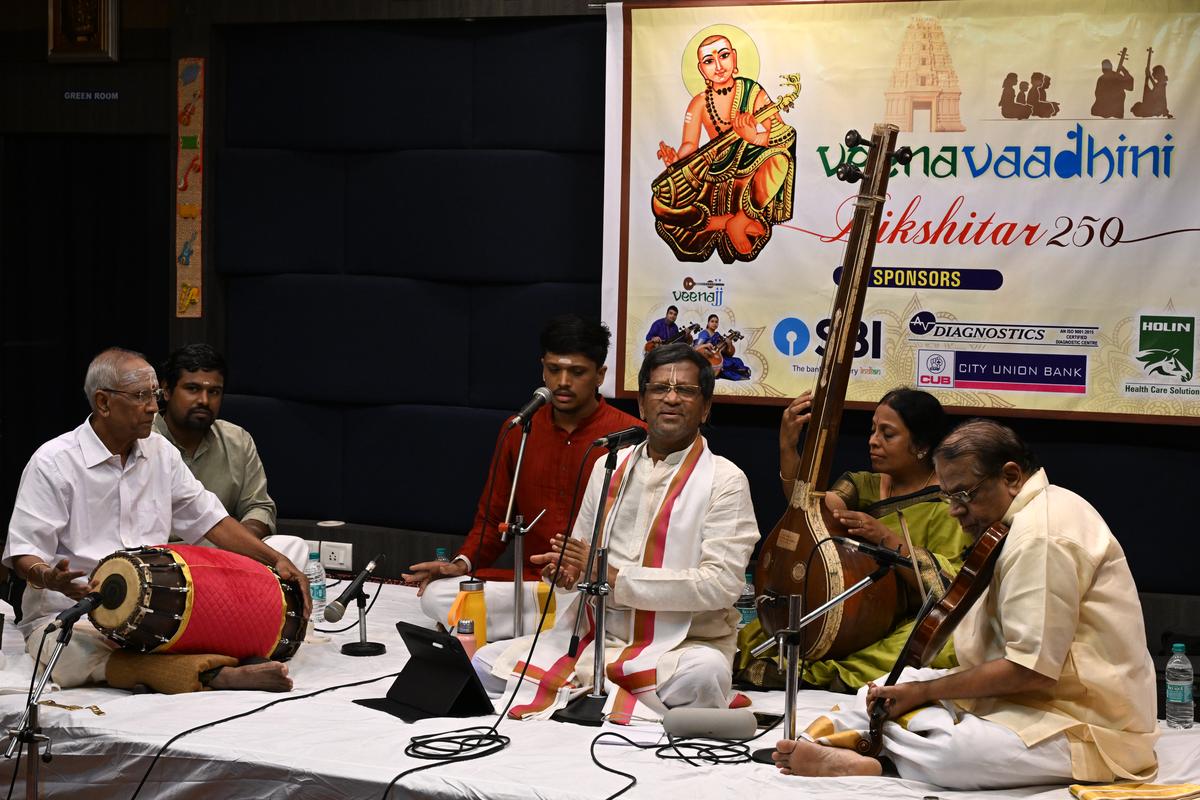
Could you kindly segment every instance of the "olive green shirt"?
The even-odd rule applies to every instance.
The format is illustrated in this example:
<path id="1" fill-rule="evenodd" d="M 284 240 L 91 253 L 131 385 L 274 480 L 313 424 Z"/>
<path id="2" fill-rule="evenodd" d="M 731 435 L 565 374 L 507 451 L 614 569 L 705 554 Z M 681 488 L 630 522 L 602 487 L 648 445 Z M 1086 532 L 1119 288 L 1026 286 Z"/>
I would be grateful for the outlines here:
<path id="1" fill-rule="evenodd" d="M 152 427 L 179 450 L 185 464 L 204 487 L 216 495 L 230 515 L 241 522 L 256 520 L 266 525 L 273 535 L 276 531 L 276 505 L 268 493 L 265 471 L 252 437 L 244 428 L 223 420 L 216 420 L 191 456 L 174 439 L 163 417 L 157 414 Z"/>

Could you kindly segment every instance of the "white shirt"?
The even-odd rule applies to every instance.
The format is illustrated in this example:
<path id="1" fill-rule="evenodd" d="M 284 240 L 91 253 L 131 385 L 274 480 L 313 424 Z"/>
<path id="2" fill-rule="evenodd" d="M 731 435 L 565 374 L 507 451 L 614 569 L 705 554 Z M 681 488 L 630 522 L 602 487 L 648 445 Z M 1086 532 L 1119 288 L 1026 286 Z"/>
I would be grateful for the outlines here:
<path id="1" fill-rule="evenodd" d="M 157 432 L 135 442 L 125 464 L 102 443 L 87 419 L 81 426 L 44 444 L 33 455 L 22 474 L 3 555 L 3 563 L 10 567 L 17 556 L 33 555 L 53 566 L 64 557 L 70 561 L 69 569 L 91 573 L 99 561 L 120 549 L 165 543 L 173 529 L 184 542 L 196 542 L 228 515 L 217 497 L 205 489 L 184 464 L 176 448 Z M 25 635 L 43 627 L 49 618 L 76 602 L 60 592 L 38 589 L 28 584 L 22 600 L 23 617 L 20 628 Z"/>

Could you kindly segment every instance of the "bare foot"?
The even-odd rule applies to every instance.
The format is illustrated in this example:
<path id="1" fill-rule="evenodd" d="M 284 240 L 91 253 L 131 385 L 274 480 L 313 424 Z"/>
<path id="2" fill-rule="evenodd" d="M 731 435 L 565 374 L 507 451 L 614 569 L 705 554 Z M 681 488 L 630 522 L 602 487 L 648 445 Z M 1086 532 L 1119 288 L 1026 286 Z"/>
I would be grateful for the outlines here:
<path id="1" fill-rule="evenodd" d="M 739 211 L 725 226 L 726 233 L 735 249 L 740 253 L 745 255 L 751 252 L 753 248 L 752 236 L 757 237 L 762 235 L 767 231 L 761 223 L 747 215 L 743 211 Z"/>
<path id="2" fill-rule="evenodd" d="M 878 760 L 860 755 L 849 749 L 822 745 L 802 739 L 778 741 L 772 758 L 782 774 L 816 777 L 831 777 L 855 775 L 878 776 L 882 774 L 882 766 Z"/>
<path id="3" fill-rule="evenodd" d="M 257 690 L 279 692 L 289 691 L 293 684 L 287 673 L 287 666 L 281 662 L 270 661 L 236 667 L 225 667 L 219 671 L 209 684 L 209 688 L 220 690 Z"/>

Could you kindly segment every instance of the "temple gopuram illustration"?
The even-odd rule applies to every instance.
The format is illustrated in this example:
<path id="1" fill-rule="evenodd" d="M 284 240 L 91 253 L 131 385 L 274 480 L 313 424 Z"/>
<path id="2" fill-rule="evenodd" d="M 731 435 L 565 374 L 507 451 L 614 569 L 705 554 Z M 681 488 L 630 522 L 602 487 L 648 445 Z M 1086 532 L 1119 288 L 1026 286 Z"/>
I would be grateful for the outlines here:
<path id="1" fill-rule="evenodd" d="M 889 88 L 885 93 L 886 122 L 897 125 L 901 131 L 912 132 L 914 110 L 928 109 L 930 113 L 930 132 L 958 132 L 966 130 L 961 120 L 959 106 L 961 91 L 940 24 L 936 19 L 916 17 L 908 25 L 893 71 Z"/>

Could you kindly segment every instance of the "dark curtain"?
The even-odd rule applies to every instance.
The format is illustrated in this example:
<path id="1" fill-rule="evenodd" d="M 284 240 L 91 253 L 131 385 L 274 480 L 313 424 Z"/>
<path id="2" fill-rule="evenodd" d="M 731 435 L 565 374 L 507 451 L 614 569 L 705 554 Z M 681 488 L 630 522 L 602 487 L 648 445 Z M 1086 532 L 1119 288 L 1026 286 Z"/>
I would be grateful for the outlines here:
<path id="1" fill-rule="evenodd" d="M 82 387 L 86 365 L 98 349 L 111 344 L 145 352 L 154 364 L 165 355 L 173 283 L 169 234 L 171 203 L 170 149 L 166 136 L 31 135 L 0 136 L 0 324 L 3 330 L 0 403 L 1 507 L 6 523 L 24 465 L 38 445 L 80 424 L 88 410 Z"/>

